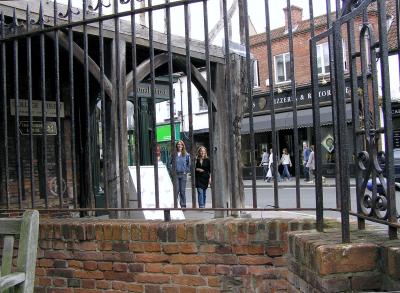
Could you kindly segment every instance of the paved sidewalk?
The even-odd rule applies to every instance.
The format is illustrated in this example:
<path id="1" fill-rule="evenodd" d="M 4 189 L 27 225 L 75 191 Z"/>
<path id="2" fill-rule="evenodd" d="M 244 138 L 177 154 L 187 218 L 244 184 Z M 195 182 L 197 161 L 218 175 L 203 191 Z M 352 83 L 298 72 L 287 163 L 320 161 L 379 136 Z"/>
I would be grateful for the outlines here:
<path id="1" fill-rule="evenodd" d="M 278 187 L 293 187 L 293 189 L 296 185 L 296 179 L 292 178 L 290 181 L 286 180 L 279 182 L 278 183 Z M 256 182 L 256 186 L 259 187 L 274 187 L 274 183 L 271 179 L 271 182 L 267 182 L 261 179 L 257 179 Z M 328 187 L 332 187 L 336 186 L 336 179 L 334 178 L 326 178 L 323 184 L 323 186 Z M 315 186 L 315 183 L 308 183 L 304 181 L 304 178 L 300 178 L 300 187 L 310 187 Z M 244 187 L 247 188 L 251 188 L 252 186 L 252 180 L 244 180 Z M 355 186 L 355 179 L 351 177 L 350 182 L 350 186 L 353 187 Z"/>

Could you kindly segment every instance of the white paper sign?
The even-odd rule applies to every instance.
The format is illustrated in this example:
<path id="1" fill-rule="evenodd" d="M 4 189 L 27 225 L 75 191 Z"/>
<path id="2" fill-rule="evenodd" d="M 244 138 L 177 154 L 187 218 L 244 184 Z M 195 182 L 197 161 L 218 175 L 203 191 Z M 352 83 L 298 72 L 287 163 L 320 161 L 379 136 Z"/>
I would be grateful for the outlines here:
<path id="1" fill-rule="evenodd" d="M 155 201 L 154 166 L 140 166 L 141 190 L 141 202 L 143 208 L 156 208 Z M 174 204 L 173 185 L 165 165 L 161 162 L 159 162 L 158 169 L 159 195 L 160 208 L 173 208 Z M 158 219 L 164 219 L 164 215 L 163 211 L 149 211 L 143 210 L 145 219 L 155 220 Z M 133 183 L 136 189 L 137 184 L 136 175 L 136 166 L 129 166 L 129 172 Z M 171 219 L 186 219 L 182 211 L 171 211 Z"/>

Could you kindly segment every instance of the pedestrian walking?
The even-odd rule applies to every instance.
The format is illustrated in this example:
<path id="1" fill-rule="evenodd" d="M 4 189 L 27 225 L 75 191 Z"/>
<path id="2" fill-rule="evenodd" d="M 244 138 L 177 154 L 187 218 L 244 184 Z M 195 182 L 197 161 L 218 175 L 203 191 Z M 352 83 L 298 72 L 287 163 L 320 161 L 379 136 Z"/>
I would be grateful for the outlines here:
<path id="1" fill-rule="evenodd" d="M 186 208 L 186 198 L 185 191 L 186 189 L 187 175 L 190 171 L 190 155 L 187 153 L 185 145 L 183 141 L 179 140 L 176 144 L 176 159 L 175 159 L 177 183 L 179 199 L 181 208 Z M 170 165 L 172 166 L 172 161 Z"/>
<path id="2" fill-rule="evenodd" d="M 269 182 L 270 182 L 273 177 L 273 176 L 277 176 L 277 180 L 280 181 L 281 181 L 281 177 L 279 172 L 277 169 L 275 173 L 275 166 L 273 162 L 274 162 L 273 155 L 273 150 L 271 147 L 269 157 L 269 163 L 268 167 L 269 167 L 266 177 L 266 181 Z"/>
<path id="3" fill-rule="evenodd" d="M 310 154 L 306 165 L 309 171 L 309 176 L 310 180 L 306 182 L 308 183 L 314 183 L 315 169 L 315 158 L 314 147 L 313 145 L 309 148 L 311 149 L 311 153 Z"/>
<path id="4" fill-rule="evenodd" d="M 198 202 L 199 208 L 205 208 L 206 200 L 206 193 L 207 189 L 211 182 L 211 170 L 210 161 L 207 155 L 206 147 L 202 146 L 198 148 L 197 155 L 195 171 L 195 183 L 198 195 Z"/>
<path id="5" fill-rule="evenodd" d="M 263 170 L 263 180 L 265 181 L 267 180 L 267 176 L 269 168 L 269 155 L 266 148 L 263 148 L 263 152 L 261 161 L 260 166 L 262 166 Z"/>
<path id="6" fill-rule="evenodd" d="M 290 182 L 291 178 L 291 175 L 289 171 L 289 166 L 292 167 L 292 162 L 291 164 L 290 156 L 288 153 L 287 147 L 282 150 L 282 157 L 281 155 L 280 165 L 281 163 L 283 167 L 283 171 L 282 178 L 288 177 L 287 178 Z"/>
<path id="7" fill-rule="evenodd" d="M 309 169 L 307 166 L 307 162 L 308 162 L 311 151 L 311 150 L 308 146 L 307 142 L 303 142 L 303 164 L 305 180 L 306 182 L 311 180 L 310 179 Z"/>

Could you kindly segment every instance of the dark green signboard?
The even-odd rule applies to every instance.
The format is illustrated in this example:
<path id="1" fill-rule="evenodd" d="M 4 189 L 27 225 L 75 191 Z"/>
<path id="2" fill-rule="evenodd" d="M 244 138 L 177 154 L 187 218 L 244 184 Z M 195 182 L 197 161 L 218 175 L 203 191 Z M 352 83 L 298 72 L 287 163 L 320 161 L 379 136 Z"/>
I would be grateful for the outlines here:
<path id="1" fill-rule="evenodd" d="M 159 125 L 158 124 L 156 133 L 157 137 L 157 142 L 163 142 L 170 141 L 171 139 L 171 129 L 170 124 L 165 124 L 163 125 Z M 180 123 L 175 123 L 175 140 L 180 140 Z"/>

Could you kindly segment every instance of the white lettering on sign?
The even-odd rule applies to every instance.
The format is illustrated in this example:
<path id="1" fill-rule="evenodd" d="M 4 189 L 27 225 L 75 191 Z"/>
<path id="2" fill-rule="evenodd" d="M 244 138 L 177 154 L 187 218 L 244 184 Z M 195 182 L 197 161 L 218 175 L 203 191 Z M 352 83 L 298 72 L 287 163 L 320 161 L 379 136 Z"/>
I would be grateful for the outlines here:
<path id="1" fill-rule="evenodd" d="M 53 101 L 46 101 L 46 105 L 45 109 L 46 113 L 46 117 L 57 117 L 56 112 L 57 103 Z M 42 101 L 38 100 L 32 100 L 32 116 L 35 117 L 42 117 Z M 28 100 L 24 99 L 20 99 L 19 102 L 19 116 L 29 116 L 29 105 Z M 10 112 L 12 116 L 15 116 L 16 107 L 15 106 L 15 99 L 11 99 L 10 104 Z M 64 103 L 60 101 L 60 117 L 64 118 L 65 114 L 64 113 Z"/>

